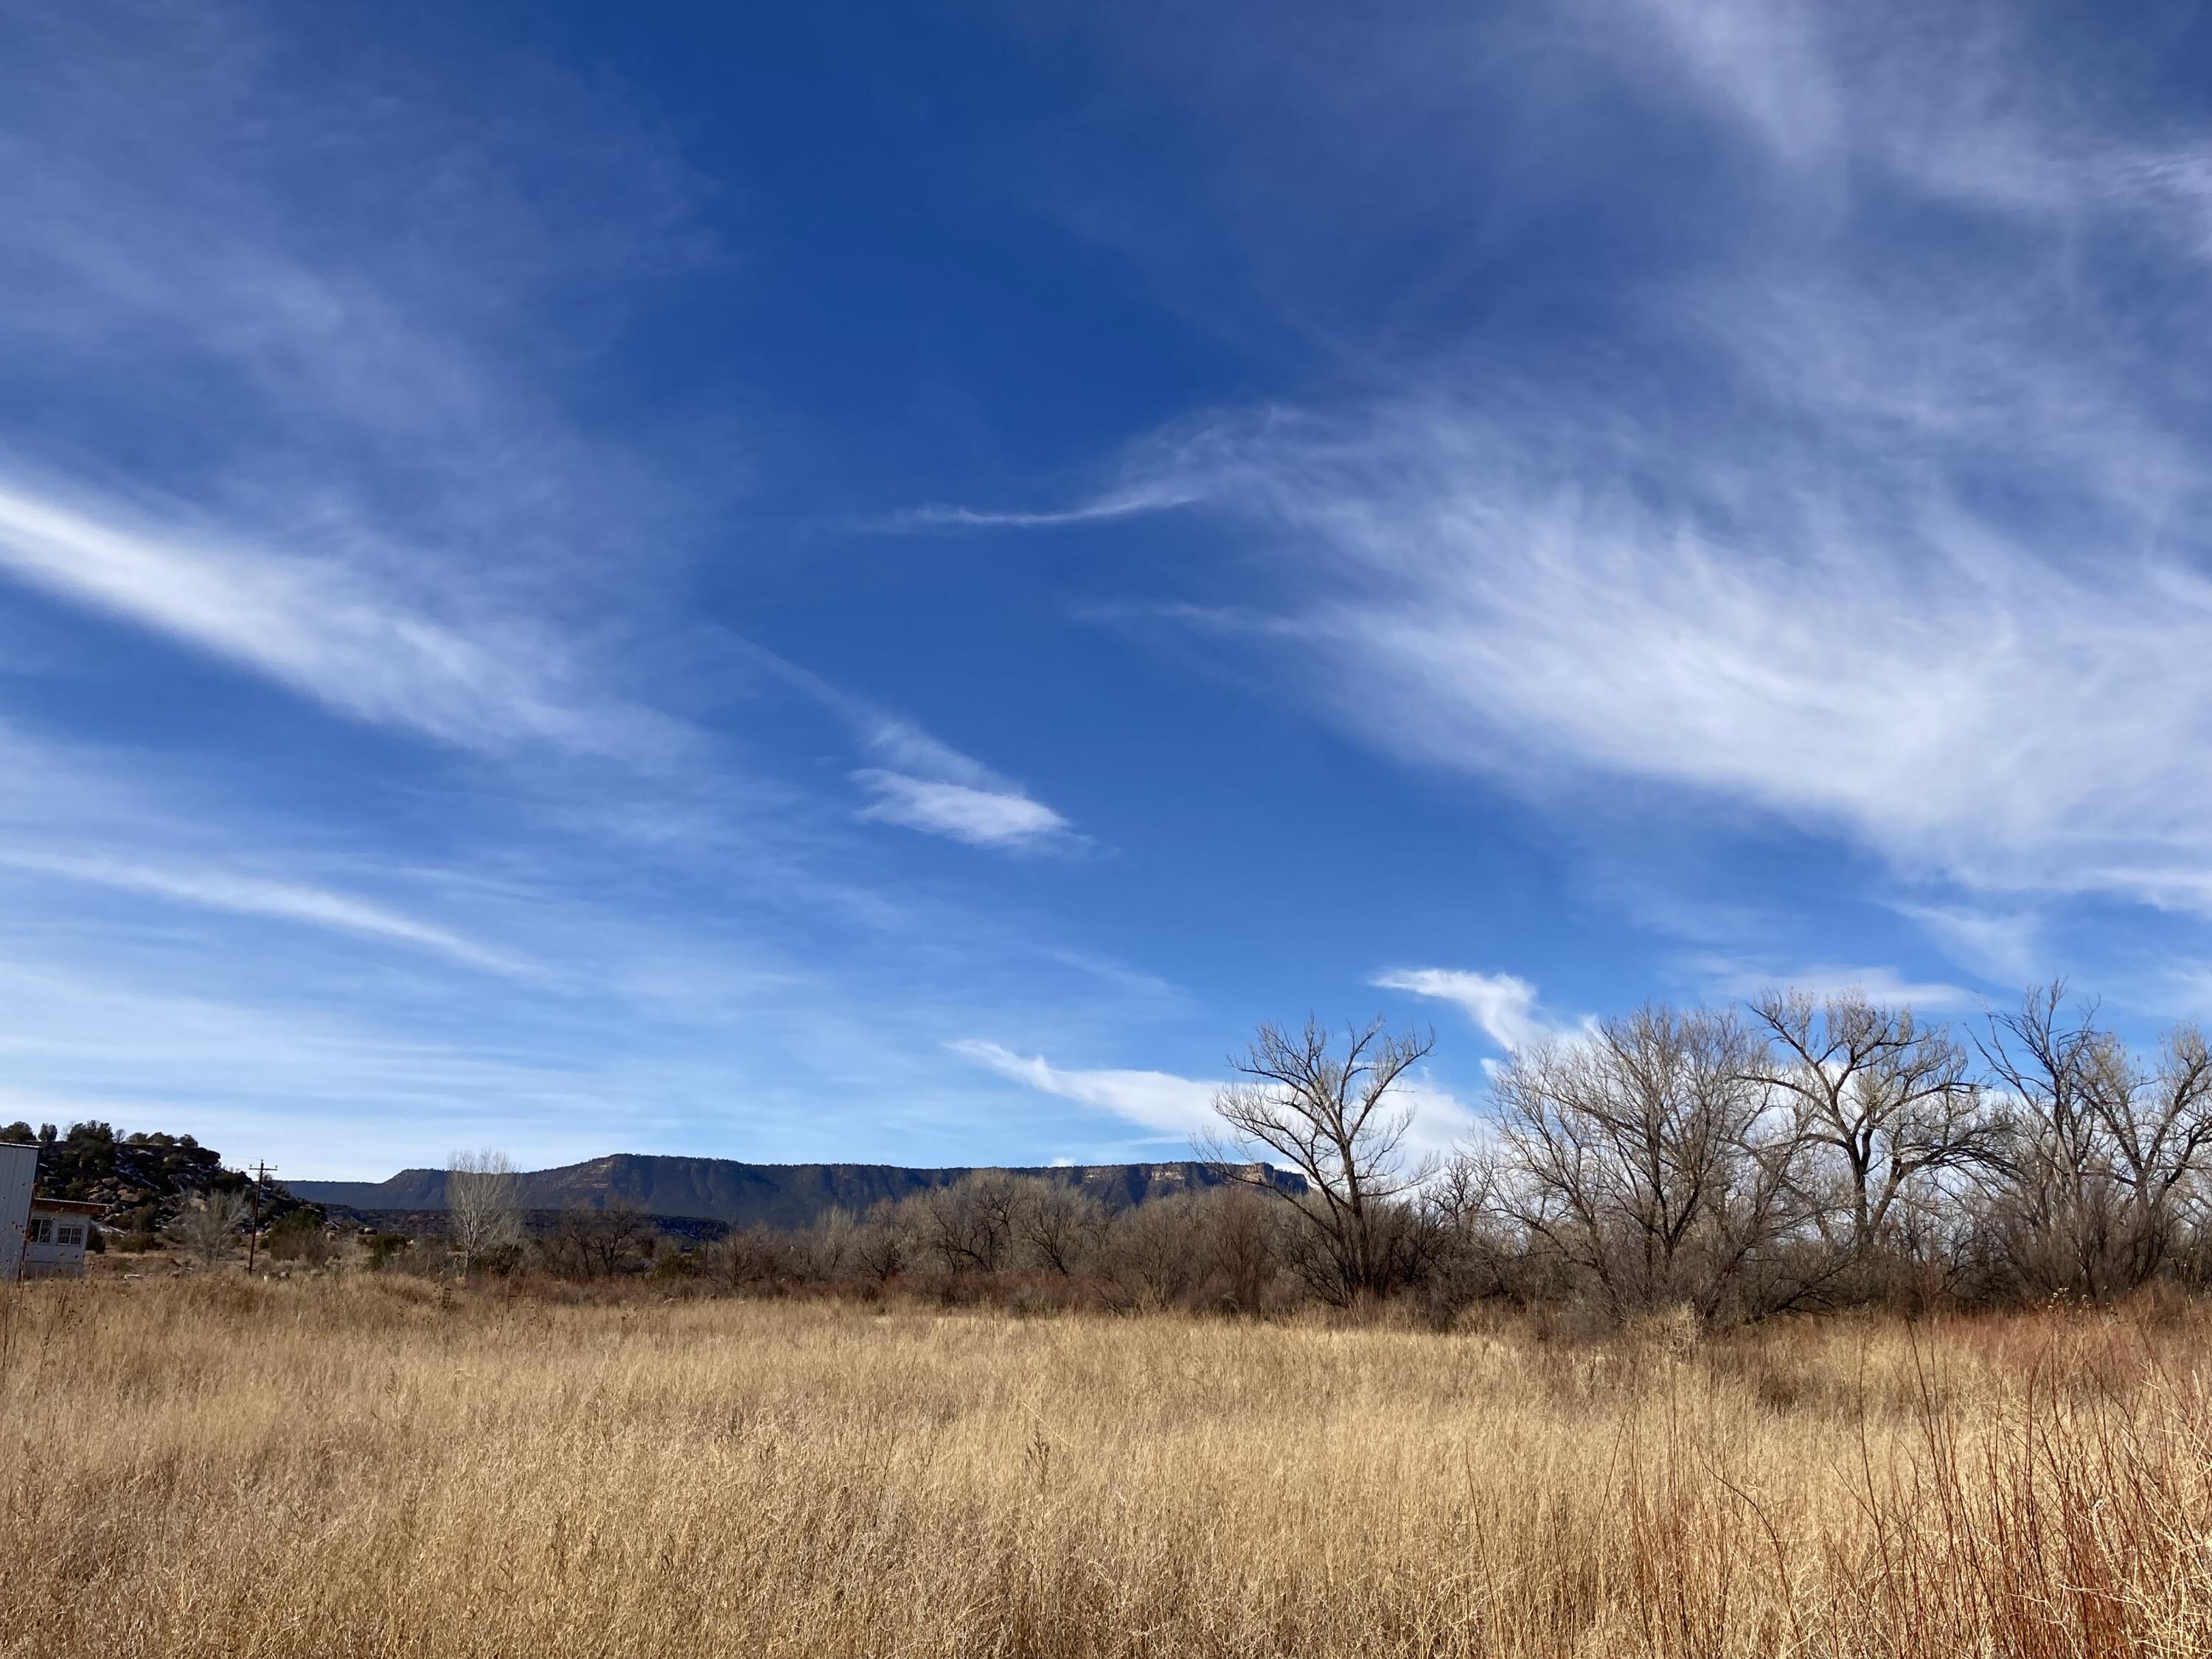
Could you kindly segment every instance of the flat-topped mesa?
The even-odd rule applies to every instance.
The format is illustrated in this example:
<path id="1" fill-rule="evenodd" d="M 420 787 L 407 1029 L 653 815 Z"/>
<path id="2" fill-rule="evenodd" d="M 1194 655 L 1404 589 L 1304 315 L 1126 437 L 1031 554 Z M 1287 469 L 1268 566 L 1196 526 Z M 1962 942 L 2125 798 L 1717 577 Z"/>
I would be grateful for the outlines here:
<path id="1" fill-rule="evenodd" d="M 623 1153 L 520 1175 L 519 1201 L 533 1211 L 629 1205 L 655 1217 L 708 1219 L 736 1226 L 805 1227 L 833 1206 L 861 1213 L 876 1203 L 953 1184 L 984 1165 L 927 1169 L 866 1164 L 760 1164 L 726 1159 Z M 1012 1168 L 1007 1173 L 1076 1186 L 1115 1210 L 1232 1180 L 1261 1180 L 1297 1193 L 1305 1185 L 1298 1176 L 1258 1164 L 1226 1168 L 1196 1159 L 1169 1162 Z M 415 1168 L 380 1182 L 293 1181 L 289 1189 L 302 1200 L 368 1212 L 437 1210 L 445 1207 L 446 1170 Z"/>

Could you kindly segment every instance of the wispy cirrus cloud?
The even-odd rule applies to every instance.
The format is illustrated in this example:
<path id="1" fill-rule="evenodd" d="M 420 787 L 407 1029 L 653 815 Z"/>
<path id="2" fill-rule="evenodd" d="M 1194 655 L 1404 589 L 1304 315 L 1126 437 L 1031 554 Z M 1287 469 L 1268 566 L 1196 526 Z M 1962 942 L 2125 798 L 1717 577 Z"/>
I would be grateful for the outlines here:
<path id="1" fill-rule="evenodd" d="M 2042 918 L 2033 910 L 2025 910 L 1920 904 L 1899 904 L 1899 912 L 1913 920 L 1943 948 L 1948 957 L 1984 978 L 2018 988 L 2046 978 L 2047 954 Z"/>
<path id="2" fill-rule="evenodd" d="M 304 31 L 268 7 L 30 3 L 10 9 L 0 64 L 0 635 L 47 653 L 36 677 L 9 652 L 0 847 L 9 994 L 0 1040 L 18 1081 L 58 1101 L 136 1100 L 146 1127 L 253 1127 L 357 1173 L 402 1097 L 431 1124 L 416 1152 L 482 1138 L 435 1122 L 504 1120 L 520 1139 L 559 1129 L 596 1149 L 683 1115 L 708 1145 L 733 1093 L 811 1133 L 830 1102 L 921 1101 L 915 1116 L 970 1133 L 969 1103 L 933 1098 L 937 1030 L 973 1012 L 946 988 L 948 962 L 984 976 L 1011 958 L 1034 988 L 1040 930 L 1012 939 L 954 900 L 912 899 L 854 849 L 854 799 L 776 783 L 777 757 L 707 716 L 732 659 L 679 579 L 745 481 L 752 411 L 713 391 L 677 400 L 625 351 L 625 331 L 722 258 L 698 210 L 712 191 L 614 77 L 558 64 L 465 19 L 444 39 L 484 46 L 464 66 L 400 26 L 355 52 L 337 17 Z M 1039 844 L 1058 816 L 915 726 L 870 714 L 855 763 L 988 799 L 908 802 L 926 827 L 1002 846 Z M 727 1033 L 739 1021 L 784 1031 L 806 1087 L 738 1077 Z M 927 1007 L 928 1036 L 902 1048 L 898 1022 Z"/>
<path id="3" fill-rule="evenodd" d="M 863 769 L 852 775 L 875 799 L 860 813 L 862 817 L 934 834 L 982 848 L 1029 849 L 1066 840 L 1071 826 L 1053 809 L 1024 795 L 927 779 L 875 769 Z"/>
<path id="4" fill-rule="evenodd" d="M 1400 990 L 1455 1004 L 1498 1048 L 1510 1050 L 1539 1046 L 1545 1042 L 1587 1029 L 1589 1020 L 1562 1021 L 1542 1008 L 1535 985 L 1516 975 L 1457 969 L 1426 969 L 1395 970 L 1376 975 L 1370 982 L 1378 988 Z"/>
<path id="5" fill-rule="evenodd" d="M 1946 908 L 2016 909 L 2028 895 L 2100 896 L 2212 915 L 2212 781 L 2187 760 L 2212 743 L 2212 684 L 2195 666 L 2212 626 L 2206 343 L 2193 308 L 2154 297 L 2203 292 L 2212 141 L 2053 82 L 2049 59 L 2015 50 L 2004 16 L 1683 2 L 1619 10 L 1576 40 L 1579 64 L 1624 94 L 1609 127 L 1583 100 L 1533 98 L 1520 118 L 1607 155 L 1658 135 L 1695 142 L 1728 215 L 1650 228 L 1650 268 L 1602 296 L 1589 349 L 1495 341 L 1362 363 L 1376 391 L 1328 406 L 1218 410 L 1176 423 L 1117 470 L 1246 535 L 1263 575 L 1235 600 L 1158 609 L 1380 746 L 1420 765 L 1485 774 L 1565 810 L 1643 784 L 1758 813 L 1871 852 Z M 1923 227 L 1927 258 L 1894 258 L 1899 219 Z M 1514 197 L 1468 149 L 1468 190 Z M 1416 74 L 1430 94 L 1460 67 L 1443 59 Z"/>
<path id="6" fill-rule="evenodd" d="M 1037 510 L 1006 509 L 947 503 L 928 504 L 896 513 L 870 527 L 885 532 L 940 529 L 1048 529 L 1111 521 L 1188 505 L 1196 498 L 1186 485 L 1155 480 L 1124 482 L 1073 507 Z"/>
<path id="7" fill-rule="evenodd" d="M 348 717 L 481 750 L 532 745 L 632 759 L 680 747 L 678 729 L 619 690 L 615 645 L 650 611 L 634 578 L 707 512 L 713 492 L 628 443 L 568 417 L 546 347 L 588 359 L 592 331 L 562 306 L 605 270 L 668 274 L 714 257 L 696 228 L 696 180 L 612 92 L 518 63 L 491 104 L 467 107 L 380 82 L 376 70 L 295 64 L 283 19 L 240 6 L 173 10 L 33 4 L 22 9 L 0 80 L 0 171 L 9 180 L 0 241 L 12 299 L 0 318 L 14 402 L 48 416 L 0 423 L 0 575 L 258 675 Z"/>
<path id="8" fill-rule="evenodd" d="M 946 1045 L 956 1054 L 1002 1077 L 1042 1092 L 1111 1113 L 1139 1127 L 1165 1135 L 1187 1137 L 1205 1132 L 1218 1125 L 1210 1106 L 1218 1085 L 1156 1071 L 1058 1068 L 1041 1056 L 1024 1056 L 998 1043 L 977 1039 L 961 1039 Z"/>
<path id="9" fill-rule="evenodd" d="M 852 778 L 876 799 L 861 817 L 944 836 L 975 845 L 1021 850 L 1075 847 L 1079 842 L 1067 818 L 1030 796 L 1021 786 L 936 738 L 909 721 L 865 708 L 860 725 L 864 743 L 888 765 L 856 770 Z"/>
<path id="10" fill-rule="evenodd" d="M 1844 963 L 1802 963 L 1778 967 L 1760 960 L 1718 955 L 1695 957 L 1684 964 L 1701 982 L 1707 994 L 1747 1001 L 1772 992 L 1800 991 L 1819 998 L 1859 993 L 1879 1006 L 1942 1012 L 1971 1009 L 1980 1000 L 1966 989 L 1944 981 L 1914 980 L 1887 966 Z"/>
<path id="11" fill-rule="evenodd" d="M 911 720 L 894 714 L 756 645 L 738 642 L 747 659 L 827 708 L 848 727 L 864 749 L 883 764 L 856 769 L 850 777 L 874 799 L 859 815 L 865 819 L 891 823 L 981 847 L 1022 851 L 1073 848 L 1082 843 L 1067 818 L 1030 796 L 1022 786 L 938 738 Z"/>
<path id="12" fill-rule="evenodd" d="M 1971 993 L 1948 982 L 1911 980 L 1888 967 L 1810 962 L 1780 967 L 1751 957 L 1705 953 L 1680 964 L 1698 981 L 1700 994 L 1729 1001 L 1754 999 L 1771 991 L 1802 991 L 1816 996 L 1861 993 L 1878 1004 L 1938 1012 L 1972 1007 L 1977 1000 Z M 1454 1003 L 1502 1050 L 1536 1048 L 1548 1042 L 1579 1041 L 1595 1029 L 1596 1015 L 1565 1019 L 1542 1007 L 1535 985 L 1516 975 L 1434 969 L 1382 974 L 1372 981 L 1378 988 L 1396 989 Z"/>
<path id="13" fill-rule="evenodd" d="M 1740 129 L 1792 179 L 1826 175 L 1833 191 L 1849 189 L 1843 170 L 1855 165 L 1879 169 L 1924 197 L 2015 216 L 2128 218 L 2187 251 L 2212 253 L 2212 144 L 2201 137 L 2097 119 L 2094 74 L 2069 94 L 2057 87 L 2027 16 L 1999 6 L 1936 10 L 1878 5 L 1839 9 L 1790 0 L 1636 0 L 1604 9 L 1614 67 L 1650 94 L 1681 102 Z M 2069 67 L 2094 70 L 2087 53 Z"/>
<path id="14" fill-rule="evenodd" d="M 1650 429 L 1622 433 L 1617 412 L 1570 436 L 1576 416 L 1429 403 L 1358 424 L 1316 422 L 1294 443 L 1277 434 L 1224 474 L 1218 501 L 1269 524 L 1326 595 L 1272 617 L 1221 614 L 1201 623 L 1226 636 L 1294 645 L 1305 659 L 1332 665 L 1312 690 L 1337 716 L 1411 759 L 1556 784 L 1563 764 L 1744 799 L 1864 840 L 1905 869 L 1990 889 L 2112 891 L 2160 903 L 2204 904 L 2212 866 L 2212 795 L 2176 780 L 2174 762 L 2212 738 L 2212 690 L 2191 666 L 2192 644 L 2212 627 L 2212 587 L 2178 522 L 2161 532 L 2149 507 L 2111 500 L 2100 440 L 2067 469 L 2045 471 L 2044 481 L 2076 487 L 2103 531 L 2100 556 L 1976 507 L 1960 478 L 1931 477 L 1931 454 L 1887 454 L 1889 439 L 1861 426 L 1859 465 L 1842 463 L 1856 422 L 1832 412 L 1802 444 L 1734 433 L 1726 453 L 1709 449 L 1716 436 L 1656 418 Z M 2065 466 L 2066 441 L 2046 434 L 2054 467 Z"/>
<path id="15" fill-rule="evenodd" d="M 528 974 L 530 965 L 441 927 L 360 897 L 313 885 L 210 869 L 168 868 L 111 859 L 18 850 L 0 851 L 0 865 L 210 909 L 296 923 L 427 950 L 472 968 L 507 975 Z"/>
<path id="16" fill-rule="evenodd" d="M 953 1052 L 1008 1079 L 1044 1093 L 1103 1110 L 1160 1134 L 1189 1139 L 1218 1132 L 1222 1123 L 1211 1105 L 1221 1085 L 1154 1071 L 1109 1069 L 1073 1069 L 1055 1066 L 1042 1056 L 1026 1056 L 996 1042 L 963 1038 L 946 1044 Z M 1477 1132 L 1479 1115 L 1444 1088 L 1426 1077 L 1413 1076 L 1401 1080 L 1396 1097 L 1412 1115 L 1403 1149 L 1414 1158 L 1448 1153 Z"/>
<path id="17" fill-rule="evenodd" d="M 372 572 L 336 560 L 252 546 L 211 526 L 131 520 L 120 502 L 84 507 L 0 481 L 0 568 L 52 593 L 97 609 L 266 677 L 346 714 L 476 747 L 536 740 L 579 749 L 636 754 L 639 744 L 665 745 L 668 729 L 646 713 L 564 682 L 562 647 L 550 634 L 518 618 L 468 624 L 443 621 L 388 591 Z"/>

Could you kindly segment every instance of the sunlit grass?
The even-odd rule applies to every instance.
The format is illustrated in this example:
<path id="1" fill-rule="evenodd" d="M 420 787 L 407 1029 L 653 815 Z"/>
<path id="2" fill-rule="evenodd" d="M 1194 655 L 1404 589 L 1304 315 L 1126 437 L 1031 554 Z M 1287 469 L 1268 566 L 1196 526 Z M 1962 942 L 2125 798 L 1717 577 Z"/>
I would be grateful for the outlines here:
<path id="1" fill-rule="evenodd" d="M 1461 1333 L 1160 1316 L 1015 1318 L 986 1311 L 704 1300 L 556 1306 L 368 1276 L 262 1286 L 225 1279 L 27 1286 L 0 1305 L 0 1652 L 9 1656 L 653 1654 L 2200 1654 L 2212 1650 L 2212 1321 L 2051 1314 L 1904 1324 L 1833 1320 L 1706 1342 L 1672 1324 L 1597 1343 L 1553 1340 L 1514 1321 Z"/>

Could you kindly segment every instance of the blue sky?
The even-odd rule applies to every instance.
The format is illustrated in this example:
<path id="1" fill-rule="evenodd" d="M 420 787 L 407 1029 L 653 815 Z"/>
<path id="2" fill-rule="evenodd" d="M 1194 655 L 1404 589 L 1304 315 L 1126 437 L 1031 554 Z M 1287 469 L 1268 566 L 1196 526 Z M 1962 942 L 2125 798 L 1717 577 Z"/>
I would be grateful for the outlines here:
<path id="1" fill-rule="evenodd" d="M 1468 1130 L 1501 1047 L 1638 1002 L 1856 983 L 1960 1019 L 2062 971 L 2142 1034 L 2212 1003 L 2212 31 L 2194 8 L 1858 6 L 1650 0 L 1358 11 L 1309 4 L 300 7 L 5 0 L 0 30 L 0 1115 L 181 1129 L 296 1176 L 376 1176 L 488 1143 L 536 1164 L 620 1150 L 937 1164 L 1179 1156 L 1230 1052 L 1260 1018 L 1389 1016 L 1437 1026 L 1419 1131 L 1432 1145 Z"/>

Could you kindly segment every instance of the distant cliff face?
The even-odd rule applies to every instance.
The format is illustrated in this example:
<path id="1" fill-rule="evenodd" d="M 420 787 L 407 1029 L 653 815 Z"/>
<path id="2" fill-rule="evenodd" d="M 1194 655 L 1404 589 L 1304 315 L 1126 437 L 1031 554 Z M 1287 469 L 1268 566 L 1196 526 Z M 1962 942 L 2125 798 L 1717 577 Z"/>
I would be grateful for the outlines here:
<path id="1" fill-rule="evenodd" d="M 617 1154 L 521 1176 L 520 1200 L 526 1209 L 551 1209 L 626 1204 L 659 1217 L 707 1218 L 737 1226 L 804 1227 L 832 1206 L 862 1212 L 877 1202 L 951 1184 L 974 1171 L 968 1168 L 923 1169 L 853 1164 L 770 1165 L 711 1158 Z M 1218 1184 L 1222 1177 L 1212 1166 L 1194 1160 L 1166 1163 L 1020 1169 L 1010 1172 L 1079 1186 L 1112 1208 L 1122 1208 L 1182 1191 Z M 287 1185 L 298 1199 L 366 1211 L 435 1211 L 445 1206 L 445 1170 L 409 1170 L 380 1182 L 293 1181 Z M 1304 1190 L 1301 1178 L 1279 1170 L 1269 1176 L 1287 1191 Z"/>

